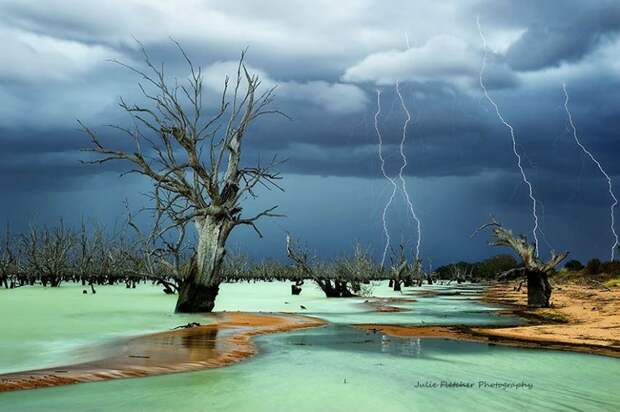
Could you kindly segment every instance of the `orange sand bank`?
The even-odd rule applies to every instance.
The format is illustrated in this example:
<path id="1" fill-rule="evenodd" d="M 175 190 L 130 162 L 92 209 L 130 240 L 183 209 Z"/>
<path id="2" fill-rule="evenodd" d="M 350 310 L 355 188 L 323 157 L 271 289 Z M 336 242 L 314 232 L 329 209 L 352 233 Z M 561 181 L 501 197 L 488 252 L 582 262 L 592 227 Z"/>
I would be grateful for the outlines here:
<path id="1" fill-rule="evenodd" d="M 250 338 L 255 335 L 287 331 L 324 325 L 326 321 L 306 316 L 245 313 L 238 312 L 212 314 L 216 322 L 203 326 L 169 331 L 137 337 L 116 344 L 105 350 L 113 355 L 100 360 L 65 366 L 0 375 L 0 392 L 25 389 L 30 389 L 85 382 L 90 382 L 121 378 L 138 377 L 215 368 L 231 364 L 256 354 L 256 349 Z"/>

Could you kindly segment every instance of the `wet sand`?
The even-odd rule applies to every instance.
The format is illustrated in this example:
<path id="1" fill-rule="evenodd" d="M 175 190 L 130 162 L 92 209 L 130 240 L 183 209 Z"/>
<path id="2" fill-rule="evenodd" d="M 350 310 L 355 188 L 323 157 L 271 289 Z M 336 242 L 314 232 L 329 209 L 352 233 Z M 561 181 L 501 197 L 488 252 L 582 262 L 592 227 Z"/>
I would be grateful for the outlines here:
<path id="1" fill-rule="evenodd" d="M 107 355 L 102 359 L 90 362 L 0 375 L 0 392 L 56 386 L 61 385 L 123 378 L 140 377 L 221 367 L 238 362 L 255 354 L 257 350 L 251 341 L 251 336 L 322 326 L 327 323 L 323 320 L 302 315 L 265 314 L 235 312 L 226 312 L 208 315 L 215 318 L 215 323 L 184 329 L 179 329 L 141 336 L 93 349 Z"/>
<path id="2" fill-rule="evenodd" d="M 526 306 L 527 297 L 525 289 L 517 292 L 515 283 L 499 283 L 491 286 L 485 291 L 482 298 L 484 302 L 503 305 L 507 308 L 501 313 L 521 316 L 528 320 L 527 325 L 492 327 L 445 326 L 417 326 L 364 324 L 355 326 L 370 333 L 379 333 L 396 337 L 429 337 L 531 348 L 542 348 L 573 351 L 616 357 L 620 357 L 620 291 L 594 288 L 575 284 L 566 284 L 556 285 L 552 297 L 552 308 L 531 309 Z"/>

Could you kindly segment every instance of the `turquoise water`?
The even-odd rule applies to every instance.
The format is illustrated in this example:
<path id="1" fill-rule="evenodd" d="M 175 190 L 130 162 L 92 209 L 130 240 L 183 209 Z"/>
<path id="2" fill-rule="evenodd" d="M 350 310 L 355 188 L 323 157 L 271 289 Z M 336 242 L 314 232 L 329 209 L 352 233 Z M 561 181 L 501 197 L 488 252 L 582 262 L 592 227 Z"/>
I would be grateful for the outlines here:
<path id="1" fill-rule="evenodd" d="M 83 287 L 69 284 L 59 288 L 23 287 L 11 290 L 0 289 L 0 373 L 61 365 L 67 362 L 86 361 L 91 354 L 82 353 L 79 348 L 97 343 L 103 343 L 117 338 L 164 330 L 193 321 L 204 323 L 210 321 L 202 316 L 174 315 L 174 297 L 165 295 L 160 288 L 142 285 L 135 289 L 127 289 L 123 286 L 98 287 L 96 295 L 82 294 Z"/>
<path id="2" fill-rule="evenodd" d="M 484 305 L 465 295 L 451 295 L 432 297 L 417 296 L 395 292 L 387 287 L 387 282 L 377 282 L 373 290 L 374 297 L 396 297 L 416 299 L 418 302 L 389 305 L 405 308 L 408 312 L 378 313 L 363 304 L 367 298 L 350 298 L 346 299 L 336 298 L 327 299 L 319 288 L 309 283 L 304 285 L 302 294 L 298 296 L 290 296 L 290 284 L 278 282 L 269 283 L 260 282 L 255 284 L 228 284 L 223 286 L 215 306 L 216 311 L 228 310 L 276 312 L 293 312 L 322 318 L 330 322 L 344 324 L 367 323 L 408 324 L 502 324 L 518 322 L 518 319 L 496 315 L 497 307 Z M 480 287 L 463 286 L 461 290 L 440 285 L 424 286 L 423 290 L 457 293 L 472 293 Z M 407 293 L 417 290 L 412 288 Z M 302 309 L 302 305 L 307 309 Z"/>
<path id="3" fill-rule="evenodd" d="M 410 323 L 432 322 L 449 323 L 457 318 L 479 323 L 488 323 L 499 319 L 493 312 L 495 308 L 479 305 L 462 295 L 421 298 L 408 306 L 412 312 L 378 314 L 369 312 L 360 303 L 364 300 L 326 299 L 306 288 L 299 298 L 288 295 L 289 285 L 274 283 L 253 285 L 225 285 L 217 309 L 274 310 L 282 305 L 293 311 L 321 314 L 333 321 L 328 327 L 260 337 L 255 340 L 260 348 L 259 356 L 229 367 L 205 371 L 145 378 L 121 380 L 0 394 L 0 411 L 40 411 L 57 410 L 80 411 L 328 411 L 512 411 L 521 409 L 531 411 L 616 411 L 620 405 L 620 360 L 598 356 L 552 351 L 519 349 L 437 339 L 398 339 L 364 332 L 347 326 L 348 318 L 364 323 L 407 318 Z M 142 315 L 147 320 L 174 304 L 174 298 L 145 289 L 138 302 L 142 302 Z M 101 313 L 97 321 L 103 329 L 113 329 L 118 334 L 133 334 L 140 322 L 130 322 L 132 327 L 122 328 L 123 322 L 114 315 Z M 430 382 L 441 386 L 441 380 L 471 384 L 473 388 L 415 388 L 417 382 Z M 478 388 L 480 381 L 531 385 L 531 388 Z M 46 306 L 46 322 L 55 317 L 60 325 L 66 312 L 53 310 L 54 306 Z M 62 342 L 66 329 L 40 331 Z M 115 291 L 115 300 L 131 299 L 137 291 Z M 5 304 L 5 294 L 0 294 L 0 308 L 3 314 L 17 310 Z M 374 292 L 393 297 L 392 292 L 382 285 Z M 39 322 L 35 305 L 25 316 L 34 316 L 30 321 Z M 118 302 L 107 309 L 122 307 L 128 310 L 132 304 Z M 78 322 L 73 329 L 84 327 L 93 332 L 93 326 Z M 164 322 L 179 323 L 179 318 L 169 315 Z M 3 343 L 3 352 L 17 349 Z M 64 352 L 65 360 L 72 357 L 72 349 Z M 3 353 L 0 366 L 4 366 L 7 355 Z M 27 331 L 22 330 L 21 337 L 27 339 Z"/>

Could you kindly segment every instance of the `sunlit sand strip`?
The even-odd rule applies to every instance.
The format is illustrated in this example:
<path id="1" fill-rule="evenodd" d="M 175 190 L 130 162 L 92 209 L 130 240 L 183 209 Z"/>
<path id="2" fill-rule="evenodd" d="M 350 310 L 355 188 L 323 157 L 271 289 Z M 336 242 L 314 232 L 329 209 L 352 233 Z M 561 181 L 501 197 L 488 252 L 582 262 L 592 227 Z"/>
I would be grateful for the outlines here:
<path id="1" fill-rule="evenodd" d="M 483 301 L 498 304 L 509 305 L 512 311 L 524 317 L 536 320 L 535 324 L 531 325 L 511 328 L 475 329 L 476 333 L 482 333 L 502 339 L 509 339 L 525 341 L 533 341 L 543 344 L 563 344 L 571 347 L 582 348 L 587 352 L 589 348 L 595 348 L 594 352 L 618 357 L 620 352 L 620 290 L 616 288 L 594 287 L 584 282 L 580 284 L 572 282 L 564 283 L 557 282 L 554 286 L 551 302 L 552 308 L 528 308 L 526 304 L 526 294 L 524 288 L 518 291 L 517 283 L 499 283 L 487 289 L 484 294 Z"/>
<path id="2" fill-rule="evenodd" d="M 323 326 L 327 323 L 321 319 L 298 315 L 245 313 L 241 312 L 230 312 L 211 315 L 217 320 L 213 324 L 146 335 L 119 342 L 102 349 L 107 353 L 113 354 L 100 360 L 65 366 L 5 374 L 0 376 L 0 392 L 48 387 L 85 382 L 93 382 L 113 379 L 139 377 L 200 370 L 225 366 L 238 362 L 255 354 L 256 348 L 251 341 L 251 337 L 256 335 L 289 331 L 306 328 Z"/>

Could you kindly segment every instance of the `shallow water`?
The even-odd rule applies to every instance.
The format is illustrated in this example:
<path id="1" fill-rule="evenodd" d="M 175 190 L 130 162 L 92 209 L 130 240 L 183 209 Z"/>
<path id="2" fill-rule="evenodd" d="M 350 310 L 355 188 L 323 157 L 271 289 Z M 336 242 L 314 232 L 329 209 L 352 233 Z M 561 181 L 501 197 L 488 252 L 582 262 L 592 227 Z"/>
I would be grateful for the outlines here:
<path id="1" fill-rule="evenodd" d="M 11 290 L 0 289 L 0 373 L 59 365 L 63 363 L 90 360 L 79 348 L 97 343 L 104 343 L 117 338 L 164 330 L 195 320 L 206 324 L 209 320 L 201 316 L 177 315 L 173 313 L 174 297 L 165 295 L 160 289 L 149 285 L 141 285 L 135 289 L 127 289 L 123 286 L 98 287 L 96 295 L 82 294 L 83 286 L 68 284 L 59 288 L 23 287 Z"/>
<path id="2" fill-rule="evenodd" d="M 289 296 L 289 285 L 274 283 L 251 285 L 225 285 L 218 306 L 218 310 L 298 311 L 327 318 L 335 323 L 323 328 L 260 337 L 255 340 L 260 348 L 259 356 L 230 367 L 199 372 L 85 384 L 0 394 L 0 410 L 15 411 L 69 410 L 162 411 L 238 411 L 375 411 L 478 410 L 511 411 L 519 409 L 547 411 L 558 410 L 608 411 L 617 410 L 620 403 L 620 360 L 598 356 L 553 351 L 520 349 L 435 339 L 404 339 L 383 337 L 346 326 L 349 321 L 368 323 L 376 322 L 435 323 L 491 323 L 499 320 L 492 307 L 480 305 L 463 295 L 418 298 L 417 302 L 405 305 L 413 311 L 397 313 L 374 313 L 361 303 L 364 299 L 324 299 L 318 292 L 306 287 L 300 297 Z M 62 326 L 63 319 L 82 319 L 83 301 L 75 300 L 71 309 L 57 310 L 52 301 L 47 302 L 43 319 L 37 305 L 22 314 L 6 304 L 5 293 L 0 294 L 0 313 L 11 313 L 38 326 L 49 321 L 61 329 L 39 330 L 33 334 L 34 341 L 49 335 L 54 343 L 70 337 L 82 327 L 91 342 L 109 333 L 132 334 L 142 326 L 144 331 L 153 327 L 152 317 L 162 316 L 160 324 L 176 325 L 185 321 L 169 313 L 175 300 L 154 289 L 129 291 L 119 290 L 109 293 L 116 303 L 89 302 L 88 310 L 100 313 L 88 322 L 77 321 L 72 327 Z M 415 388 L 417 382 L 433 382 L 440 386 L 442 381 L 472 383 L 473 388 Z M 478 388 L 479 381 L 513 383 L 525 382 L 533 388 Z M 135 315 L 126 314 L 134 305 L 121 300 L 132 300 L 135 292 L 142 294 L 136 302 L 141 308 Z M 23 350 L 12 346 L 18 341 L 14 337 L 6 342 L 3 335 L 3 351 Z M 378 295 L 394 296 L 384 285 L 375 289 Z M 17 337 L 28 340 L 28 329 L 18 329 Z M 0 367 L 4 367 L 9 355 L 1 353 Z M 65 360 L 72 356 L 72 351 L 62 351 Z"/>
<path id="3" fill-rule="evenodd" d="M 421 290 L 460 293 L 462 295 L 428 296 L 419 296 L 407 294 L 419 289 L 404 290 L 405 294 L 393 291 L 387 287 L 387 282 L 377 282 L 373 290 L 373 297 L 395 297 L 415 299 L 417 302 L 390 305 L 406 309 L 407 312 L 378 313 L 363 303 L 368 298 L 325 298 L 321 290 L 312 284 L 304 285 L 302 294 L 298 296 L 290 296 L 290 284 L 278 282 L 268 283 L 260 282 L 256 284 L 230 284 L 224 285 L 215 307 L 217 311 L 226 310 L 280 312 L 294 312 L 319 317 L 333 323 L 345 324 L 366 323 L 409 324 L 501 324 L 516 323 L 520 321 L 514 317 L 498 316 L 495 312 L 499 308 L 481 304 L 466 294 L 481 290 L 479 287 L 465 285 L 458 288 L 438 285 L 426 286 Z M 302 309 L 302 305 L 307 309 Z"/>

